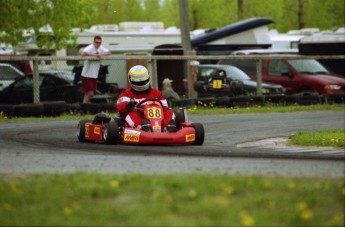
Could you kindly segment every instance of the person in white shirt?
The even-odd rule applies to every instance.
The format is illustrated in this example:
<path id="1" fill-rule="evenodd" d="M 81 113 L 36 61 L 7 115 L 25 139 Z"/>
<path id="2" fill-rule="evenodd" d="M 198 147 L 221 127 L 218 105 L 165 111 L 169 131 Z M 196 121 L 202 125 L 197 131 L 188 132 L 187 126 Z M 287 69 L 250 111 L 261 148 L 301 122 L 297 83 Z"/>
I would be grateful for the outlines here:
<path id="1" fill-rule="evenodd" d="M 81 77 L 83 92 L 84 94 L 83 103 L 89 103 L 91 99 L 94 95 L 94 93 L 97 87 L 97 80 L 100 67 L 101 63 L 100 60 L 86 60 L 85 62 L 84 60 L 84 65 L 82 70 Z M 81 56 L 94 56 L 99 58 L 103 56 L 106 56 L 111 55 L 111 52 L 106 48 L 101 45 L 103 39 L 99 36 L 95 36 L 93 44 L 91 44 L 84 48 L 82 52 L 81 51 Z"/>

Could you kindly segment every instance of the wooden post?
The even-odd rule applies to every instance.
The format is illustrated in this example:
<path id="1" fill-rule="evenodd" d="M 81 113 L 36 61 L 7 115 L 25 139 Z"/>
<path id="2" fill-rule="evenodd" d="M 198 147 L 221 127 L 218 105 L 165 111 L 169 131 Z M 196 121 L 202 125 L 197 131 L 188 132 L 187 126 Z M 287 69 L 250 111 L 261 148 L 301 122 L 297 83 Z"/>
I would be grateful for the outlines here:
<path id="1" fill-rule="evenodd" d="M 197 93 L 194 89 L 194 84 L 197 80 L 197 75 L 196 66 L 192 63 L 195 61 L 196 51 L 192 50 L 194 51 L 188 51 L 187 55 L 191 58 L 188 59 L 188 73 L 187 77 L 188 85 L 188 98 L 197 98 Z"/>
<path id="2" fill-rule="evenodd" d="M 262 61 L 263 60 L 259 59 L 257 60 L 256 61 L 256 67 L 257 83 L 257 96 L 261 96 L 262 94 Z"/>
<path id="3" fill-rule="evenodd" d="M 34 103 L 38 103 L 40 102 L 40 98 L 39 81 L 39 73 L 38 60 L 33 60 L 33 101 Z"/>

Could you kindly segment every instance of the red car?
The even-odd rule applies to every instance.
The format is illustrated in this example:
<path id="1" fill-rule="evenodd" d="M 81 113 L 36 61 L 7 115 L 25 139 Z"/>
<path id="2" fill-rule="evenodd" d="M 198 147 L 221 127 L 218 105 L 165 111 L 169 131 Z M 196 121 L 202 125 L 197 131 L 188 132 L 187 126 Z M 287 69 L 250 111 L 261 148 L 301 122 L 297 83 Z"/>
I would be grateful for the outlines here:
<path id="1" fill-rule="evenodd" d="M 163 117 L 163 110 L 161 101 L 157 99 L 147 99 L 140 102 L 136 105 L 137 109 L 142 112 L 146 119 L 150 120 L 151 126 L 151 132 L 146 132 L 139 129 L 128 127 L 124 124 L 124 119 L 116 118 L 113 120 L 104 114 L 97 114 L 93 120 L 81 120 L 78 125 L 78 138 L 80 142 L 94 141 L 103 142 L 107 144 L 116 144 L 120 142 L 124 144 L 183 144 L 202 145 L 204 141 L 204 128 L 202 124 L 198 123 L 193 123 L 187 120 L 185 109 L 173 110 L 176 116 L 177 132 L 164 132 L 161 126 L 161 124 Z"/>
<path id="2" fill-rule="evenodd" d="M 345 94 L 345 79 L 340 75 L 331 74 L 321 63 L 314 59 L 268 59 L 262 61 L 262 81 L 266 83 L 273 83 L 282 85 L 285 89 L 287 94 L 292 94 L 310 92 L 321 94 Z M 255 60 L 233 60 L 227 59 L 225 60 L 220 60 L 217 64 L 229 64 L 234 65 L 240 68 L 256 81 L 256 67 Z M 251 55 L 292 54 L 298 54 L 298 50 L 290 49 L 283 50 L 277 49 L 258 49 L 254 50 L 246 50 L 236 51 L 231 54 L 236 55 Z"/>

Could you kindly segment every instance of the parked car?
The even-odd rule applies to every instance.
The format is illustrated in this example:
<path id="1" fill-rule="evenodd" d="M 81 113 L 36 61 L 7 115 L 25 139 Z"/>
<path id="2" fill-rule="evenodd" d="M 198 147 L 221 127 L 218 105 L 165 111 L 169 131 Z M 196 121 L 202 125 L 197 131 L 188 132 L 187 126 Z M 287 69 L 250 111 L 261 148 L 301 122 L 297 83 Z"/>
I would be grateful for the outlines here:
<path id="1" fill-rule="evenodd" d="M 75 84 L 63 75 L 54 73 L 44 73 L 40 72 L 39 77 L 40 101 L 64 101 L 67 103 L 75 103 L 83 101 L 83 95 L 81 91 L 81 84 Z M 14 104 L 29 103 L 33 103 L 33 78 L 32 74 L 28 74 L 18 79 L 7 87 L 2 91 L 0 91 L 0 104 Z M 107 102 L 108 100 L 113 101 L 116 99 L 116 94 L 104 94 L 98 91 L 94 98 L 97 102 L 101 102 L 99 98 L 102 98 L 103 102 Z"/>
<path id="2" fill-rule="evenodd" d="M 9 64 L 13 66 L 25 74 L 29 74 L 32 73 L 32 69 L 29 61 L 27 60 L 0 60 L 0 63 L 5 64 Z M 10 57 L 11 56 L 21 57 L 25 57 L 25 55 L 21 55 L 7 54 L 0 54 L 0 56 Z"/>
<path id="3" fill-rule="evenodd" d="M 4 88 L 8 86 L 18 78 L 22 77 L 25 74 L 10 64 L 4 63 L 0 63 L 0 91 L 4 89 Z"/>
<path id="4" fill-rule="evenodd" d="M 198 93 L 198 97 L 212 97 L 229 96 L 252 95 L 256 95 L 257 89 L 257 82 L 253 80 L 244 72 L 238 68 L 234 66 L 229 65 L 211 64 L 202 64 L 198 66 L 198 71 L 197 82 L 194 83 L 194 88 Z M 262 83 L 262 95 L 280 95 L 284 94 L 283 86 L 269 83 Z"/>
<path id="5" fill-rule="evenodd" d="M 314 59 L 268 59 L 262 61 L 262 81 L 265 82 L 279 84 L 283 86 L 286 90 L 286 94 L 292 94 L 309 92 L 321 94 L 345 94 L 345 79 L 330 73 L 321 63 Z M 245 59 L 247 60 L 227 59 L 225 60 L 220 60 L 217 64 L 225 64 L 234 65 L 240 68 L 248 74 L 252 78 L 256 81 L 256 64 L 255 60 Z M 298 54 L 298 50 L 290 49 L 283 50 L 269 49 L 256 49 L 254 50 L 246 50 L 236 51 L 231 54 L 235 55 L 274 54 Z"/>

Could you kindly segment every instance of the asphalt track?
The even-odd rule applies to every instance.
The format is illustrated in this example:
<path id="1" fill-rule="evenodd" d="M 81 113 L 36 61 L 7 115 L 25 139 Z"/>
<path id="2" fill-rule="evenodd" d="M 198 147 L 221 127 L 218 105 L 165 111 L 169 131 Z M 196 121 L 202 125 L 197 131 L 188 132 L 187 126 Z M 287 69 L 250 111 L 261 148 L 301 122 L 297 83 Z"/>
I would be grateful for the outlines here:
<path id="1" fill-rule="evenodd" d="M 287 146 L 273 146 L 267 145 L 267 140 L 286 138 L 299 131 L 314 131 L 330 129 L 345 129 L 345 112 L 319 111 L 321 112 L 305 112 L 260 114 L 217 115 L 199 116 L 193 115 L 189 116 L 189 120 L 203 124 L 205 128 L 205 143 L 201 146 L 179 146 L 175 145 L 163 146 L 149 146 L 107 145 L 100 143 L 79 143 L 76 134 L 78 121 L 71 120 L 67 121 L 58 120 L 54 121 L 0 123 L 0 173 L 4 174 L 72 172 L 80 171 L 110 173 L 153 173 L 157 174 L 178 173 L 211 173 L 252 175 L 330 177 L 345 177 L 345 154 L 343 150 L 330 148 L 324 149 L 311 148 L 303 149 Z"/>

